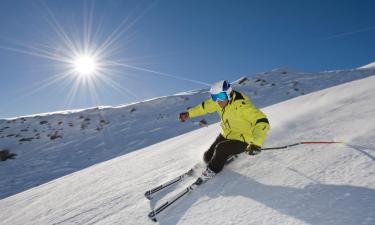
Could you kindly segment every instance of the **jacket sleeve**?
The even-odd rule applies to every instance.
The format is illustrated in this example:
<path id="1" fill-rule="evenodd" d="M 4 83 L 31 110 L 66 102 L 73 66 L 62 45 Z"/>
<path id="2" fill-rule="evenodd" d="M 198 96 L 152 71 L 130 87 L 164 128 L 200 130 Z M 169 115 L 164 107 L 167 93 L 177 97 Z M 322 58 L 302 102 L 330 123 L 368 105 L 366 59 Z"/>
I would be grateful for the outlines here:
<path id="1" fill-rule="evenodd" d="M 189 109 L 188 111 L 189 115 L 189 117 L 195 117 L 204 115 L 208 113 L 212 113 L 216 111 L 217 110 L 217 106 L 214 104 L 216 104 L 213 100 L 209 98 L 210 99 L 208 99 L 204 101 L 200 104 L 194 107 Z"/>
<path id="2" fill-rule="evenodd" d="M 246 104 L 247 103 L 242 111 L 242 116 L 247 122 L 248 120 L 251 127 L 251 132 L 252 139 L 251 143 L 260 147 L 262 147 L 263 144 L 265 140 L 267 134 L 270 128 L 266 115 L 252 104 L 250 100 L 247 100 Z"/>
<path id="3" fill-rule="evenodd" d="M 256 124 L 253 130 L 253 144 L 258 146 L 261 147 L 262 147 L 264 142 L 266 138 L 266 136 L 270 128 L 270 127 L 269 123 L 261 122 Z"/>

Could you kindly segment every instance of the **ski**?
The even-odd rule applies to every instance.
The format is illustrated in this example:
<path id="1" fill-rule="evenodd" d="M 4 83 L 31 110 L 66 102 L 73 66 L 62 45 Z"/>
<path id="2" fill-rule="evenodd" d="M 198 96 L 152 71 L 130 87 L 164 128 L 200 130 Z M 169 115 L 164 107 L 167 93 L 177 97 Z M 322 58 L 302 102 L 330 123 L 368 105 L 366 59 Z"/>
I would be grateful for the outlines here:
<path id="1" fill-rule="evenodd" d="M 201 177 L 200 176 L 197 180 L 185 188 L 180 192 L 162 204 L 158 207 L 152 210 L 148 215 L 148 216 L 152 221 L 157 222 L 157 215 L 159 214 L 169 207 L 174 203 L 194 190 L 195 188 L 203 183 L 203 181 Z M 156 193 L 168 186 L 173 185 L 171 184 L 177 183 L 183 179 L 183 177 L 179 179 L 179 177 L 176 177 L 176 178 L 158 187 L 146 192 L 145 195 L 149 192 Z M 237 155 L 233 155 L 226 161 L 226 165 L 230 163 L 238 157 Z M 180 176 L 186 176 L 191 170 L 192 172 L 191 176 L 194 172 L 194 168 Z M 152 194 L 149 195 L 152 196 Z"/>
<path id="2" fill-rule="evenodd" d="M 197 180 L 183 190 L 179 193 L 174 196 L 170 199 L 155 209 L 151 211 L 148 215 L 148 216 L 152 221 L 157 222 L 157 218 L 156 216 L 166 209 L 178 200 L 190 193 L 190 192 L 203 183 L 203 180 L 199 177 Z"/>
<path id="3" fill-rule="evenodd" d="M 165 189 L 182 181 L 188 176 L 193 176 L 196 171 L 200 166 L 202 164 L 198 163 L 197 164 L 186 172 L 160 185 L 145 192 L 144 195 L 147 199 L 151 200 L 155 194 L 156 194 Z M 228 164 L 238 157 L 237 155 L 232 155 L 226 162 L 226 164 Z"/>
<path id="4" fill-rule="evenodd" d="M 199 165 L 200 164 L 197 164 L 186 172 L 168 181 L 163 184 L 149 190 L 144 193 L 146 194 L 144 194 L 147 199 L 151 200 L 155 194 L 166 188 L 178 183 L 182 181 L 188 176 L 192 176 Z"/>

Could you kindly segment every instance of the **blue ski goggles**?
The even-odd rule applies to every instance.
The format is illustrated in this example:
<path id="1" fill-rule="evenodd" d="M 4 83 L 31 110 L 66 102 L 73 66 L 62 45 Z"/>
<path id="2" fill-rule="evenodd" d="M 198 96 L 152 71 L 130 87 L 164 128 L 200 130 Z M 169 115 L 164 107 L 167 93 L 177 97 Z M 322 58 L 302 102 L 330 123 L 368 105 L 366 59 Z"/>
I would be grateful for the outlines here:
<path id="1" fill-rule="evenodd" d="M 216 102 L 217 101 L 224 101 L 228 99 L 228 97 L 226 93 L 227 92 L 221 92 L 217 94 L 211 94 L 211 96 L 212 100 Z"/>

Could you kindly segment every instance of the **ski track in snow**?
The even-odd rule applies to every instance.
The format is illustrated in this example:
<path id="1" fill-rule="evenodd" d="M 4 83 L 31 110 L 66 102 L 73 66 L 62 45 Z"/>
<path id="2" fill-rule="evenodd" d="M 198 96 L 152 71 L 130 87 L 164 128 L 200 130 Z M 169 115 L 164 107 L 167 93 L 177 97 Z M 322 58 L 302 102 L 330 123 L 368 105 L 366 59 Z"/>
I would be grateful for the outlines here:
<path id="1" fill-rule="evenodd" d="M 284 83 L 299 90 L 303 85 L 305 94 L 319 89 L 370 75 L 369 70 L 360 70 L 328 72 L 309 76 L 298 73 L 287 76 L 280 76 L 285 71 L 275 71 L 261 76 L 266 82 L 251 78 L 237 86 L 237 90 L 252 93 L 257 90 L 254 101 L 258 106 L 263 98 L 263 106 L 272 105 L 263 109 L 268 116 L 272 127 L 265 146 L 278 146 L 306 140 L 332 140 L 345 141 L 351 145 L 303 145 L 285 150 L 263 152 L 255 157 L 242 155 L 213 179 L 199 188 L 160 217 L 159 224 L 285 224 L 370 225 L 375 224 L 375 120 L 373 116 L 375 111 L 375 76 L 337 86 L 282 102 L 291 97 L 281 96 L 283 88 L 270 89 L 273 83 L 279 84 Z M 173 122 L 173 130 L 168 125 L 180 110 L 193 103 L 199 103 L 207 93 L 199 91 L 154 100 L 121 108 L 94 109 L 62 115 L 36 116 L 8 123 L 9 120 L 0 121 L 0 129 L 9 126 L 0 135 L 15 133 L 21 128 L 30 130 L 45 129 L 45 134 L 62 125 L 63 138 L 58 138 L 53 142 L 41 134 L 39 139 L 20 146 L 12 137 L 0 142 L 0 148 L 6 145 L 17 150 L 17 159 L 0 162 L 1 186 L 3 199 L 0 200 L 0 224 L 155 224 L 147 219 L 147 213 L 154 207 L 193 181 L 188 179 L 169 193 L 165 192 L 151 201 L 144 198 L 143 192 L 180 174 L 200 160 L 203 153 L 218 134 L 218 124 L 177 136 L 189 130 L 196 129 L 192 125 Z M 324 85 L 317 84 L 316 77 L 329 76 Z M 160 115 L 154 111 L 166 102 L 171 105 L 161 109 Z M 267 87 L 263 88 L 253 88 L 261 81 Z M 103 128 L 99 136 L 95 130 L 101 123 Z M 150 121 L 150 111 L 159 119 Z M 211 123 L 216 120 L 213 116 L 205 118 Z M 183 103 L 179 102 L 186 97 L 190 99 Z M 157 107 L 153 106 L 152 101 L 157 101 Z M 130 125 L 132 132 L 125 130 Z"/>

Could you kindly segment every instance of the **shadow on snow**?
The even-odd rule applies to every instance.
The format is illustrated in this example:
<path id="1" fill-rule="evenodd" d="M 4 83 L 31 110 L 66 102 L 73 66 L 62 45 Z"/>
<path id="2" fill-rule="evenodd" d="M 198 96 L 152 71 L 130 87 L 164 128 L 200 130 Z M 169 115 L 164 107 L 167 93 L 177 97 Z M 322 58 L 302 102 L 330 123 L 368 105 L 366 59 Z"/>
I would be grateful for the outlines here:
<path id="1" fill-rule="evenodd" d="M 187 198 L 178 203 L 178 206 L 170 209 L 166 216 L 162 215 L 159 220 L 162 225 L 176 224 L 190 207 L 202 196 L 207 196 L 212 199 L 219 197 L 233 197 L 240 196 L 248 198 L 258 202 L 280 213 L 300 220 L 309 224 L 350 225 L 365 225 L 375 224 L 375 190 L 363 187 L 359 187 L 346 185 L 334 185 L 314 183 L 307 186 L 301 189 L 291 187 L 267 185 L 260 183 L 253 179 L 228 170 L 222 172 L 225 177 L 230 179 L 223 183 L 220 175 L 215 179 L 200 187 Z"/>

